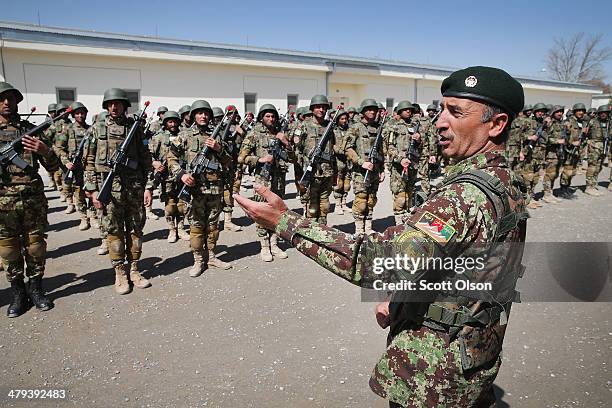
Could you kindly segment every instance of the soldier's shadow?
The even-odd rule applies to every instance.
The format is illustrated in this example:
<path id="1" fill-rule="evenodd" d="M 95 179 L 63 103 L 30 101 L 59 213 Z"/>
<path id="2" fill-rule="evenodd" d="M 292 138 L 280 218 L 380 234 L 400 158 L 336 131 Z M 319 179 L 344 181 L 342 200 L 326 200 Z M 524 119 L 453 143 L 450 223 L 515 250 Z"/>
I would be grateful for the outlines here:
<path id="1" fill-rule="evenodd" d="M 223 261 L 228 262 L 237 261 L 244 258 L 255 255 L 260 253 L 260 246 L 259 242 L 255 241 L 256 242 L 249 242 L 241 244 L 228 246 L 222 244 L 217 246 L 216 251 L 218 258 Z M 282 242 L 279 241 L 279 247 L 285 249 L 289 246 Z"/>
<path id="2" fill-rule="evenodd" d="M 66 209 L 66 206 L 56 206 L 48 209 L 47 214 L 58 212 Z"/>
<path id="3" fill-rule="evenodd" d="M 98 246 L 100 243 L 100 239 L 96 238 L 88 238 L 90 239 L 75 242 L 58 248 L 47 252 L 47 259 L 55 259 L 65 255 L 72 254 L 83 251 L 87 251 L 93 248 Z"/>
<path id="4" fill-rule="evenodd" d="M 143 276 L 147 278 L 150 278 L 169 275 L 184 269 L 192 265 L 193 263 L 193 257 L 191 252 L 185 252 L 173 257 L 164 259 L 157 257 L 151 257 L 143 259 L 138 263 Z"/>
<path id="5" fill-rule="evenodd" d="M 70 220 L 66 220 L 49 226 L 49 227 L 48 231 L 59 232 L 68 229 L 73 228 L 80 224 L 80 220 L 78 219 L 72 219 Z"/>
<path id="6" fill-rule="evenodd" d="M 493 384 L 493 390 L 495 394 L 496 398 L 496 407 L 499 408 L 509 408 L 510 406 L 509 404 L 501 400 L 505 394 L 505 391 L 500 387 L 495 384 Z"/>

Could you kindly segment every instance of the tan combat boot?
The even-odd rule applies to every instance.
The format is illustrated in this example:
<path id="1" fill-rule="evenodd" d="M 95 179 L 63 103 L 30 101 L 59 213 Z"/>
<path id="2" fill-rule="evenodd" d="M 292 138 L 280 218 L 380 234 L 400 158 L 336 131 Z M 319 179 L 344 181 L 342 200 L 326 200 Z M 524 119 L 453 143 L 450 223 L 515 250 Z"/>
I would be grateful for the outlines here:
<path id="1" fill-rule="evenodd" d="M 281 259 L 285 259 L 288 258 L 288 257 L 287 253 L 280 248 L 279 248 L 277 244 L 278 240 L 278 235 L 276 234 L 272 234 L 270 238 L 270 251 L 272 255 Z"/>
<path id="2" fill-rule="evenodd" d="M 146 217 L 147 219 L 158 220 L 159 218 L 157 215 L 152 212 L 152 207 L 145 207 L 146 209 Z"/>
<path id="3" fill-rule="evenodd" d="M 539 200 L 533 200 L 533 201 L 537 207 L 543 207 L 543 205 L 541 201 Z"/>
<path id="4" fill-rule="evenodd" d="M 365 219 L 365 232 L 366 234 L 370 234 L 374 232 L 372 228 L 372 221 L 371 219 L 367 219 L 366 221 Z"/>
<path id="5" fill-rule="evenodd" d="M 201 275 L 206 269 L 207 265 L 207 261 L 203 259 L 203 253 L 201 252 L 193 252 L 194 259 L 194 263 L 193 265 L 189 271 L 189 276 L 192 277 L 197 277 Z"/>
<path id="6" fill-rule="evenodd" d="M 228 231 L 237 232 L 242 231 L 242 228 L 232 222 L 232 213 L 230 212 L 224 212 L 224 230 Z"/>
<path id="7" fill-rule="evenodd" d="M 67 202 L 67 207 L 65 211 L 65 214 L 71 214 L 75 212 L 76 210 L 75 206 L 74 205 L 72 197 L 67 197 L 65 201 Z"/>
<path id="8" fill-rule="evenodd" d="M 270 242 L 268 237 L 262 237 L 264 238 L 260 238 L 261 249 L 260 254 L 260 258 L 265 262 L 271 262 L 273 261 L 273 257 L 270 248 Z"/>
<path id="9" fill-rule="evenodd" d="M 109 251 L 106 239 L 102 239 L 102 242 L 100 246 L 97 250 L 97 254 L 100 255 L 105 255 L 109 253 Z"/>
<path id="10" fill-rule="evenodd" d="M 527 208 L 532 209 L 537 209 L 538 207 L 538 206 L 535 201 L 536 200 L 531 200 L 529 204 L 528 203 Z"/>
<path id="11" fill-rule="evenodd" d="M 86 213 L 85 214 L 81 213 L 80 218 L 81 221 L 78 228 L 81 231 L 88 230 L 90 227 L 90 223 Z"/>
<path id="12" fill-rule="evenodd" d="M 542 200 L 546 203 L 557 203 L 557 201 L 551 192 L 545 192 L 543 197 Z"/>
<path id="13" fill-rule="evenodd" d="M 184 221 L 181 217 L 178 222 L 178 224 L 177 229 L 179 238 L 189 241 L 190 240 L 190 236 L 188 232 L 185 230 Z"/>
<path id="14" fill-rule="evenodd" d="M 97 216 L 97 214 L 95 210 L 89 210 L 87 211 L 90 224 L 92 228 L 99 229 L 100 227 L 99 222 Z"/>
<path id="15" fill-rule="evenodd" d="M 130 288 L 127 276 L 126 270 L 126 266 L 122 263 L 123 264 L 117 265 L 114 267 L 116 275 L 115 284 L 115 289 L 116 293 L 122 295 L 126 294 L 130 292 Z"/>
<path id="16" fill-rule="evenodd" d="M 62 202 L 66 202 L 67 200 L 67 199 L 66 195 L 62 192 L 60 192 L 60 194 L 59 201 Z"/>
<path id="17" fill-rule="evenodd" d="M 219 259 L 215 256 L 214 252 L 210 251 L 209 252 L 209 256 L 208 261 L 207 263 L 209 267 L 215 267 L 217 268 L 226 270 L 232 268 L 232 265 Z"/>
<path id="18" fill-rule="evenodd" d="M 590 186 L 585 189 L 585 194 L 587 194 L 593 196 L 601 196 L 602 194 L 602 193 L 598 191 L 596 187 Z"/>
<path id="19" fill-rule="evenodd" d="M 130 266 L 130 279 L 134 286 L 141 289 L 147 288 L 151 286 L 150 281 L 142 276 L 139 272 L 137 266 L 137 261 L 131 261 Z"/>
<path id="20" fill-rule="evenodd" d="M 360 235 L 364 234 L 365 230 L 365 223 L 363 219 L 361 218 L 355 220 L 355 235 Z"/>
<path id="21" fill-rule="evenodd" d="M 167 242 L 170 243 L 175 243 L 177 240 L 177 231 L 175 226 L 174 219 L 172 216 L 167 216 L 166 219 L 168 227 L 168 233 Z"/>
<path id="22" fill-rule="evenodd" d="M 344 198 L 340 197 L 336 199 L 336 205 L 335 203 L 334 213 L 336 214 L 343 215 L 344 213 L 343 203 L 343 199 Z"/>

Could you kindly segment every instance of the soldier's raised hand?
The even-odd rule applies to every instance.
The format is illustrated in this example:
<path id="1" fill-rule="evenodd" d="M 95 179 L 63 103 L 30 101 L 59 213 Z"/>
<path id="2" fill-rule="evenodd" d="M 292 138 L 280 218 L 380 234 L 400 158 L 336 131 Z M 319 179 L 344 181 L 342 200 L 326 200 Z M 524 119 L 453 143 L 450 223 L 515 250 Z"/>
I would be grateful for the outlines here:
<path id="1" fill-rule="evenodd" d="M 288 210 L 288 208 L 282 199 L 268 188 L 264 186 L 256 184 L 254 187 L 255 192 L 264 198 L 266 202 L 256 202 L 237 194 L 232 195 L 236 201 L 250 218 L 258 224 L 267 229 L 274 230 L 278 224 L 284 212 Z"/>

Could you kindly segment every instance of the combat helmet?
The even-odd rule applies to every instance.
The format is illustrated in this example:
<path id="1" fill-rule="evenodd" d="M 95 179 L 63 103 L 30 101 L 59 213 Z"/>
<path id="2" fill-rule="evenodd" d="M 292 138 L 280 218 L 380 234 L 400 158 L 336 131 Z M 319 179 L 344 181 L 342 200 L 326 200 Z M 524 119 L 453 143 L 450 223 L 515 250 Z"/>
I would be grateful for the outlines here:
<path id="1" fill-rule="evenodd" d="M 16 88 L 10 84 L 6 82 L 0 82 L 0 94 L 7 92 L 11 92 L 14 93 L 18 104 L 23 100 L 23 96 L 21 92 Z"/>
<path id="2" fill-rule="evenodd" d="M 599 106 L 597 109 L 597 113 L 608 112 L 610 112 L 610 105 L 606 104 L 606 105 Z"/>
<path id="3" fill-rule="evenodd" d="M 158 107 L 157 112 L 158 116 L 160 113 L 164 113 L 168 112 L 168 108 L 165 106 L 160 106 L 161 107 Z"/>
<path id="4" fill-rule="evenodd" d="M 74 113 L 79 109 L 84 109 L 87 113 L 88 111 L 88 110 L 86 106 L 80 102 L 76 101 L 70 105 L 72 112 L 73 117 L 74 115 Z"/>
<path id="5" fill-rule="evenodd" d="M 193 120 L 194 113 L 198 110 L 208 110 L 210 114 L 212 120 L 213 112 L 213 111 L 210 105 L 207 101 L 203 100 L 195 100 L 190 107 L 190 119 Z"/>
<path id="6" fill-rule="evenodd" d="M 212 110 L 214 119 L 215 118 L 216 118 L 224 116 L 224 112 L 222 108 L 218 107 L 213 107 Z"/>
<path id="7" fill-rule="evenodd" d="M 260 108 L 257 115 L 257 121 L 261 121 L 261 119 L 264 113 L 269 112 L 273 112 L 277 120 L 279 117 L 279 115 L 277 110 L 275 106 L 271 104 L 265 104 L 260 107 Z"/>
<path id="8" fill-rule="evenodd" d="M 429 104 L 426 108 L 426 112 L 427 111 L 433 110 L 436 111 L 438 110 L 437 106 L 433 104 Z"/>
<path id="9" fill-rule="evenodd" d="M 547 106 L 543 103 L 537 103 L 533 106 L 533 110 L 534 112 L 541 111 L 546 111 L 548 110 Z"/>
<path id="10" fill-rule="evenodd" d="M 51 103 L 48 105 L 48 109 L 47 112 L 49 113 L 56 112 L 57 110 L 57 104 L 55 103 Z"/>
<path id="11" fill-rule="evenodd" d="M 164 117 L 162 121 L 162 124 L 165 124 L 166 121 L 170 119 L 176 119 L 179 123 L 181 120 L 181 118 L 178 112 L 174 111 L 165 111 Z"/>
<path id="12" fill-rule="evenodd" d="M 572 110 L 573 111 L 582 110 L 586 111 L 586 106 L 582 103 L 577 103 L 573 105 Z"/>
<path id="13" fill-rule="evenodd" d="M 319 105 L 325 105 L 330 106 L 328 99 L 325 95 L 320 94 L 312 96 L 309 106 L 312 110 L 312 106 Z"/>
<path id="14" fill-rule="evenodd" d="M 402 111 L 408 109 L 414 111 L 415 109 L 411 102 L 407 100 L 401 100 L 396 107 L 396 111 L 398 114 Z"/>
<path id="15" fill-rule="evenodd" d="M 110 88 L 104 92 L 103 100 L 102 105 L 103 109 L 106 109 L 109 101 L 115 100 L 119 100 L 123 102 L 126 108 L 131 107 L 131 103 L 129 99 L 125 90 L 118 88 Z"/>
<path id="16" fill-rule="evenodd" d="M 359 110 L 360 113 L 364 113 L 362 112 L 367 108 L 371 108 L 378 109 L 378 104 L 374 99 L 368 98 L 369 99 L 364 99 L 361 103 Z"/>

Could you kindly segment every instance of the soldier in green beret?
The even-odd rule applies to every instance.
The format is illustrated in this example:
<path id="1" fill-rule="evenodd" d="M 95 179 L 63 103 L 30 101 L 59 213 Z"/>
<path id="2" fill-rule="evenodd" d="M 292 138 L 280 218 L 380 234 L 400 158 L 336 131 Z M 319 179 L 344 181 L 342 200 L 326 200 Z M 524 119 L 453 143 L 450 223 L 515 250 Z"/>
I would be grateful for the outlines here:
<path id="1" fill-rule="evenodd" d="M 521 84 L 501 69 L 485 67 L 471 67 L 453 73 L 442 82 L 442 111 L 436 124 L 443 155 L 452 159 L 454 165 L 436 191 L 398 226 L 390 227 L 385 232 L 354 236 L 304 218 L 289 210 L 281 199 L 266 188 L 256 189 L 268 202 L 257 203 L 240 196 L 235 198 L 252 219 L 286 239 L 297 249 L 333 273 L 354 284 L 376 289 L 376 282 L 422 282 L 431 279 L 451 279 L 458 274 L 453 270 L 444 275 L 427 265 L 403 268 L 399 266 L 376 269 L 378 261 L 426 253 L 433 257 L 460 258 L 467 254 L 495 249 L 504 262 L 494 262 L 473 275 L 473 279 L 483 282 L 492 276 L 503 277 L 505 290 L 467 292 L 441 289 L 430 292 L 428 298 L 419 298 L 414 290 L 393 290 L 390 301 L 377 306 L 377 320 L 382 327 L 390 326 L 388 346 L 370 378 L 370 387 L 378 395 L 389 400 L 392 406 L 422 406 L 474 407 L 495 406 L 495 397 L 492 386 L 500 368 L 502 345 L 521 262 L 522 252 L 513 250 L 525 240 L 527 214 L 521 184 L 509 167 L 505 153 L 510 123 L 524 105 L 524 93 Z M 515 243 L 500 246 L 494 243 Z"/>

